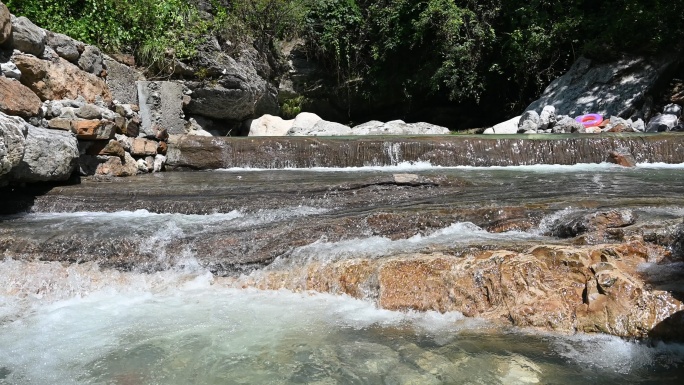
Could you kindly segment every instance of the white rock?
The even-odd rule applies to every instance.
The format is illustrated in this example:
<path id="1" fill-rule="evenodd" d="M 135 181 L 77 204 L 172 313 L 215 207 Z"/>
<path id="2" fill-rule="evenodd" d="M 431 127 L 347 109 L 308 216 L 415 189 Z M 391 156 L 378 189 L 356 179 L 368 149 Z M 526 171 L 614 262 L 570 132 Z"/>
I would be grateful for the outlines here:
<path id="1" fill-rule="evenodd" d="M 518 126 L 520 121 L 521 116 L 517 116 L 504 122 L 499 123 L 494 126 L 489 128 L 484 131 L 484 134 L 516 134 L 518 130 Z"/>
<path id="2" fill-rule="evenodd" d="M 317 115 L 313 113 L 306 112 L 302 112 L 296 116 L 292 125 L 291 129 L 300 130 L 308 130 L 312 129 L 317 123 L 324 120 Z"/>
<path id="3" fill-rule="evenodd" d="M 669 104 L 664 107 L 664 114 L 667 114 L 674 115 L 679 118 L 682 114 L 682 108 L 680 105 L 676 104 Z"/>
<path id="4" fill-rule="evenodd" d="M 279 117 L 267 114 L 266 114 L 250 123 L 250 127 L 248 136 L 285 136 L 292 127 L 295 120 L 284 120 Z"/>
<path id="5" fill-rule="evenodd" d="M 0 69 L 2 73 L 5 77 L 20 80 L 21 76 L 21 73 L 14 63 L 10 62 L 8 62 L 0 64 Z"/>

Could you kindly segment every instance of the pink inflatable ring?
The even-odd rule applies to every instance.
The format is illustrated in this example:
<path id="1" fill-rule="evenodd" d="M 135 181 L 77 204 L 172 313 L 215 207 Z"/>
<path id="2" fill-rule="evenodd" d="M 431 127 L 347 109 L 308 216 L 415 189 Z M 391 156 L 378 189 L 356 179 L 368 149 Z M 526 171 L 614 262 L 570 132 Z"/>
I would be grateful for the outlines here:
<path id="1" fill-rule="evenodd" d="M 603 116 L 599 114 L 585 114 L 587 115 L 582 115 L 575 118 L 576 121 L 580 123 L 585 127 L 592 127 L 600 125 L 603 121 Z"/>

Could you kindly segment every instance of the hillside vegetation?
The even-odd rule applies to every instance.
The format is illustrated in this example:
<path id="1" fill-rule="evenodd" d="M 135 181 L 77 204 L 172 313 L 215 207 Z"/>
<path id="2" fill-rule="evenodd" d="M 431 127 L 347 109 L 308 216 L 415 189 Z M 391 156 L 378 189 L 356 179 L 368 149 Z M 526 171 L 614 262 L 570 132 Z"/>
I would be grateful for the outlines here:
<path id="1" fill-rule="evenodd" d="M 296 36 L 305 38 L 312 53 L 349 92 L 371 101 L 386 98 L 418 101 L 426 97 L 458 102 L 491 103 L 516 109 L 526 103 L 581 54 L 600 60 L 610 60 L 626 53 L 654 54 L 674 48 L 684 37 L 684 0 L 663 1 L 528 0 L 524 1 L 482 0 L 198 0 L 191 2 L 180 0 L 4 0 L 13 13 L 28 17 L 40 26 L 113 51 L 134 53 L 142 65 L 151 66 L 170 59 L 191 59 L 207 35 L 215 35 L 222 41 L 238 42 L 248 37 L 261 49 L 275 52 L 278 39 Z"/>

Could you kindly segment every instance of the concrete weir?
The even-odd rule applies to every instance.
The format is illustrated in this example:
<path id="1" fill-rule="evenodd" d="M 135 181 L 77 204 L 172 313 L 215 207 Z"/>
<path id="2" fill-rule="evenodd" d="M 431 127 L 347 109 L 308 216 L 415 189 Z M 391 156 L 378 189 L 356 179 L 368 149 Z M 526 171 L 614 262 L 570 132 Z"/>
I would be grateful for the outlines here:
<path id="1" fill-rule="evenodd" d="M 167 166 L 171 169 L 212 169 L 238 167 L 265 168 L 353 167 L 394 165 L 404 162 L 429 162 L 433 165 L 446 166 L 509 166 L 543 164 L 553 164 L 566 165 L 582 163 L 599 163 L 607 161 L 609 152 L 620 149 L 628 150 L 637 162 L 684 163 L 684 134 L 602 134 L 598 135 L 575 135 L 531 136 L 514 135 L 498 136 L 461 135 L 414 137 L 255 137 L 243 138 L 184 136 L 173 138 L 170 143 Z"/>

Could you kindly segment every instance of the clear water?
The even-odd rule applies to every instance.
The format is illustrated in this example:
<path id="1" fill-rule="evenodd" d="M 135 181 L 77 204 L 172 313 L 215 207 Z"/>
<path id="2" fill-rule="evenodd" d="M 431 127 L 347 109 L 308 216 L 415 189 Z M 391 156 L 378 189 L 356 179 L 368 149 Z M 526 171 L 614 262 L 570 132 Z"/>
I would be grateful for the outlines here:
<path id="1" fill-rule="evenodd" d="M 459 314 L 395 312 L 378 309 L 369 303 L 347 297 L 309 293 L 271 292 L 229 287 L 229 282 L 204 271 L 189 252 L 181 268 L 150 274 L 105 270 L 92 263 L 72 264 L 14 261 L 5 256 L 0 265 L 0 385 L 17 384 L 447 384 L 681 384 L 684 380 L 684 345 L 631 342 L 608 336 L 561 336 L 523 330 L 503 330 L 479 320 L 466 318 Z M 530 232 L 489 233 L 471 223 L 457 222 L 438 231 L 397 240 L 372 236 L 334 241 L 316 239 L 291 251 L 287 260 L 277 260 L 272 268 L 287 268 L 288 263 L 304 264 L 313 259 L 338 259 L 362 255 L 377 257 L 436 246 L 481 243 L 550 241 L 542 234 L 550 222 L 581 208 L 573 206 L 575 196 L 610 207 L 628 206 L 655 220 L 683 217 L 684 166 L 644 165 L 633 171 L 609 165 L 537 166 L 489 169 L 467 168 L 441 169 L 426 165 L 405 165 L 392 168 L 359 169 L 357 173 L 419 172 L 428 175 L 453 173 L 475 185 L 454 196 L 434 200 L 435 207 L 446 204 L 469 206 L 475 202 L 536 201 L 557 202 L 558 209 Z M 141 247 L 163 251 L 164 242 L 191 235 L 197 237 L 244 228 L 266 229 L 268 224 L 302 219 L 312 221 L 335 212 L 335 207 L 300 204 L 295 199 L 290 206 L 252 210 L 237 209 L 205 215 L 158 214 L 145 210 L 112 212 L 35 213 L 0 219 L 0 230 L 9 229 L 47 240 L 66 232 L 79 232 L 95 238 L 139 233 Z M 185 183 L 201 186 L 194 178 L 201 178 L 207 188 L 223 182 L 240 195 L 249 187 L 266 193 L 297 180 L 325 183 L 353 180 L 357 174 L 348 170 L 294 170 L 274 171 L 244 169 L 164 176 L 181 186 Z"/>

